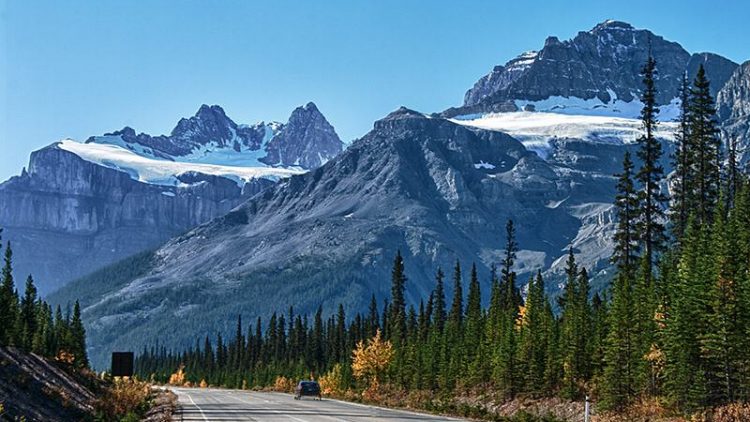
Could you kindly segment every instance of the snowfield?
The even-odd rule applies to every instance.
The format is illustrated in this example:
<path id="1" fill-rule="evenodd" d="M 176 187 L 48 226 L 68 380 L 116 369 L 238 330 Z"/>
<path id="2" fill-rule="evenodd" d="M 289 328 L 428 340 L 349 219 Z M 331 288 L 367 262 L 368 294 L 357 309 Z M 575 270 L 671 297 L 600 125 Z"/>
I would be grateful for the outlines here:
<path id="1" fill-rule="evenodd" d="M 239 158 L 239 154 L 235 152 L 230 156 L 237 162 L 259 164 L 252 166 L 242 166 L 210 163 L 204 162 L 211 158 L 219 160 L 232 161 L 228 152 L 220 152 L 215 155 L 203 153 L 200 162 L 190 161 L 174 161 L 147 156 L 147 151 L 140 151 L 142 155 L 111 140 L 107 143 L 81 143 L 71 139 L 66 139 L 57 143 L 58 148 L 71 152 L 85 160 L 110 168 L 128 173 L 133 179 L 152 184 L 174 186 L 178 186 L 182 183 L 175 176 L 188 172 L 196 172 L 209 175 L 226 177 L 236 182 L 240 187 L 252 179 L 261 178 L 276 180 L 305 172 L 301 169 L 276 168 L 265 166 L 257 162 L 257 156 L 245 157 L 242 162 Z"/>
<path id="2" fill-rule="evenodd" d="M 641 122 L 636 118 L 628 118 L 604 115 L 566 114 L 556 112 L 522 111 L 518 112 L 495 113 L 479 115 L 460 116 L 449 120 L 461 125 L 489 130 L 502 131 L 514 137 L 524 144 L 527 149 L 535 151 L 544 158 L 551 147 L 549 142 L 555 139 L 578 139 L 598 143 L 621 144 L 634 143 L 641 134 Z M 657 137 L 672 140 L 677 123 L 661 121 L 657 129 Z"/>

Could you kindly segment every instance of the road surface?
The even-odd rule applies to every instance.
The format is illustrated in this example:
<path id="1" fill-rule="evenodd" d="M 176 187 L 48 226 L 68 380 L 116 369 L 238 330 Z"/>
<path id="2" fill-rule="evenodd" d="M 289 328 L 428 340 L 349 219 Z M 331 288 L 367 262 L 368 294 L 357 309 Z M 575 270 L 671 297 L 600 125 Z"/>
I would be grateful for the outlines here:
<path id="1" fill-rule="evenodd" d="M 387 409 L 326 399 L 319 401 L 308 398 L 295 401 L 291 395 L 276 393 L 265 393 L 237 390 L 171 388 L 178 395 L 179 408 L 175 421 L 198 421 L 203 422 L 216 421 L 303 422 L 413 421 L 417 422 L 426 421 L 461 421 L 458 419 Z"/>

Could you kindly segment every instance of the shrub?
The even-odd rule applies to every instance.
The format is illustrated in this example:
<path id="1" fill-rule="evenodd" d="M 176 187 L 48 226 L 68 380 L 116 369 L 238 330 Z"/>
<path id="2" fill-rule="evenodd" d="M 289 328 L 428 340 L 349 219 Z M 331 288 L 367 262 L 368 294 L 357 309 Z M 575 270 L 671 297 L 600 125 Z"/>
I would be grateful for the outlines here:
<path id="1" fill-rule="evenodd" d="M 95 407 L 97 415 L 97 419 L 105 421 L 134 420 L 138 420 L 139 416 L 148 410 L 151 393 L 150 385 L 146 382 L 139 381 L 135 379 L 116 377 L 109 388 L 105 389 L 103 393 L 95 403 Z"/>

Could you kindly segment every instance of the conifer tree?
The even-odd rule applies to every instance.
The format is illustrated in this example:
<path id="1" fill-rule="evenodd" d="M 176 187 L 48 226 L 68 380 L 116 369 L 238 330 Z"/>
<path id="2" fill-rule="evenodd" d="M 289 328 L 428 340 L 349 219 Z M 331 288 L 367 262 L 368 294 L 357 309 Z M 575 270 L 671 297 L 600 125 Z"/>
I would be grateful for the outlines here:
<path id="1" fill-rule="evenodd" d="M 547 324 L 545 312 L 547 299 L 545 293 L 544 282 L 540 271 L 529 283 L 527 299 L 525 304 L 520 336 L 519 357 L 525 372 L 524 381 L 524 389 L 539 397 L 544 392 L 545 380 L 545 369 L 547 357 L 548 339 Z"/>
<path id="2" fill-rule="evenodd" d="M 656 103 L 656 97 L 657 91 L 655 86 L 656 60 L 650 55 L 641 72 L 644 87 L 641 99 L 643 106 L 641 113 L 641 118 L 644 134 L 638 138 L 638 156 L 643 163 L 635 176 L 642 186 L 639 194 L 641 213 L 638 224 L 639 236 L 643 246 L 643 254 L 646 265 L 645 279 L 650 283 L 657 253 L 662 249 L 665 239 L 664 227 L 662 223 L 663 213 L 662 205 L 667 199 L 661 191 L 660 184 L 663 178 L 663 168 L 659 162 L 663 153 L 661 144 L 655 135 L 659 110 Z"/>
<path id="3" fill-rule="evenodd" d="M 700 224 L 710 222 L 718 199 L 720 187 L 720 174 L 721 152 L 714 102 L 710 89 L 710 83 L 707 78 L 703 67 L 701 64 L 694 80 L 690 98 L 689 120 L 690 124 L 689 132 L 690 144 L 694 151 L 695 197 L 696 219 Z"/>
<path id="4" fill-rule="evenodd" d="M 694 204 L 694 149 L 691 144 L 690 127 L 690 85 L 686 74 L 684 74 L 679 94 L 680 98 L 680 113 L 677 130 L 675 134 L 675 151 L 673 159 L 674 170 L 672 184 L 672 195 L 673 205 L 670 214 L 672 233 L 678 242 L 682 237 L 685 231 L 690 213 Z"/>
<path id="5" fill-rule="evenodd" d="M 13 345 L 16 339 L 16 335 L 15 331 L 18 309 L 18 299 L 13 277 L 12 268 L 12 258 L 13 254 L 10 242 L 7 242 L 4 254 L 4 262 L 1 274 L 2 282 L 0 286 L 0 345 Z"/>
<path id="6" fill-rule="evenodd" d="M 88 359 L 86 350 L 85 329 L 81 317 L 80 305 L 77 299 L 74 305 L 72 317 L 70 321 L 70 329 L 69 327 L 71 342 L 70 347 L 70 351 L 73 355 L 75 360 L 75 364 L 80 367 L 88 367 Z"/>
<path id="7" fill-rule="evenodd" d="M 638 249 L 637 220 L 639 212 L 639 201 L 633 181 L 633 165 L 630 154 L 626 151 L 623 161 L 623 171 L 618 175 L 617 192 L 615 199 L 615 206 L 617 221 L 617 228 L 614 237 L 614 251 L 611 262 L 616 265 L 618 273 L 631 277 L 634 275 L 634 270 Z"/>
<path id="8" fill-rule="evenodd" d="M 396 349 L 401 345 L 405 338 L 406 330 L 406 317 L 405 288 L 406 278 L 403 259 L 399 250 L 394 260 L 391 276 L 391 300 L 389 321 L 390 325 L 386 339 L 392 340 Z"/>
<path id="9" fill-rule="evenodd" d="M 473 263 L 471 271 L 469 289 L 467 300 L 466 315 L 465 344 L 468 382 L 477 383 L 485 379 L 485 359 L 483 347 L 484 339 L 484 324 L 481 306 L 481 294 L 476 265 Z"/>
<path id="10" fill-rule="evenodd" d="M 20 305 L 20 311 L 16 330 L 20 335 L 20 341 L 18 345 L 29 352 L 32 348 L 33 338 L 37 330 L 37 323 L 39 310 L 37 300 L 37 290 L 34 284 L 33 278 L 30 274 L 26 281 L 25 292 Z"/>

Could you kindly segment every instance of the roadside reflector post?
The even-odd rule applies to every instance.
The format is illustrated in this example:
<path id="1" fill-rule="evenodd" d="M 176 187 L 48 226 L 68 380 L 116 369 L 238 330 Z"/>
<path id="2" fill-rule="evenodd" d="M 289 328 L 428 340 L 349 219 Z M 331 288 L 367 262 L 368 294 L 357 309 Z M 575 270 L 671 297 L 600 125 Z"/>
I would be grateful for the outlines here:
<path id="1" fill-rule="evenodd" d="M 585 409 L 584 422 L 589 422 L 590 418 L 590 405 L 589 398 L 588 394 L 585 398 Z"/>

